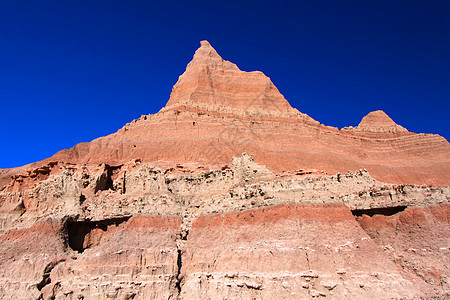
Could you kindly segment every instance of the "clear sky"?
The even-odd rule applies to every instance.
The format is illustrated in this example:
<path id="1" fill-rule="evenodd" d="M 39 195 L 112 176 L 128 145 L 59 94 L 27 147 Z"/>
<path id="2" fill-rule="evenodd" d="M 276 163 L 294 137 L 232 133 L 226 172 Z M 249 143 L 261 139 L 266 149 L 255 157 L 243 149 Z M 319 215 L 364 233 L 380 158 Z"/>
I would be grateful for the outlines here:
<path id="1" fill-rule="evenodd" d="M 245 71 L 260 70 L 269 76 L 291 105 L 324 124 L 339 127 L 356 126 L 364 115 L 373 110 L 382 109 L 399 124 L 414 132 L 436 133 L 450 139 L 450 0 L 418 1 L 326 1 L 124 1 L 103 0 L 89 1 L 31 1 L 0 1 L 0 137 L 0 168 L 14 167 L 44 159 L 63 149 L 112 133 L 142 114 L 155 113 L 166 104 L 173 86 L 203 39 L 208 40 L 224 59 L 232 61 Z"/>

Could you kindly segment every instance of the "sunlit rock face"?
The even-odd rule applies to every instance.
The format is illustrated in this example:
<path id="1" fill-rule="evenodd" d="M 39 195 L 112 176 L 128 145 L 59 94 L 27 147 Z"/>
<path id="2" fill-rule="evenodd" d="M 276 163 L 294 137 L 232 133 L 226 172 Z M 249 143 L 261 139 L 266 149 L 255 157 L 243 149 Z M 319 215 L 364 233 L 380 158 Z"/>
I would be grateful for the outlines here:
<path id="1" fill-rule="evenodd" d="M 450 239 L 450 145 L 445 139 L 437 135 L 415 134 L 398 125 L 382 111 L 370 112 L 358 126 L 339 129 L 323 125 L 292 107 L 263 72 L 243 72 L 234 64 L 223 59 L 207 41 L 203 42 L 174 87 L 167 105 L 158 113 L 144 116 L 126 125 L 115 133 L 59 152 L 51 158 L 19 168 L 0 170 L 0 299 L 9 299 L 291 299 L 329 298 L 334 299 L 425 299 L 450 297 L 450 251 L 448 243 Z"/>
<path id="2" fill-rule="evenodd" d="M 450 145 L 442 136 L 431 134 L 415 134 L 398 125 L 382 111 L 374 111 L 365 116 L 357 127 L 346 127 L 341 130 L 321 124 L 291 106 L 266 75 L 259 71 L 251 72 L 241 71 L 236 65 L 223 59 L 207 41 L 202 41 L 200 47 L 174 87 L 167 105 L 156 114 L 143 116 L 126 125 L 115 133 L 59 152 L 52 157 L 35 165 L 39 166 L 52 161 L 61 161 L 73 163 L 106 163 L 110 165 L 119 165 L 136 158 L 148 163 L 199 163 L 210 168 L 219 168 L 244 152 L 249 153 L 259 162 L 277 173 L 302 169 L 317 169 L 332 174 L 365 168 L 378 180 L 394 183 L 448 185 L 450 178 Z M 15 170 L 10 170 L 0 177 L 0 182 L 6 184 Z"/>
<path id="3" fill-rule="evenodd" d="M 164 110 L 171 110 L 176 109 L 194 111 L 199 110 L 212 113 L 231 114 L 238 116 L 271 117 L 295 117 L 302 116 L 297 110 L 292 107 L 274 85 L 269 78 L 259 71 L 247 72 L 242 71 L 234 64 L 221 58 L 214 48 L 206 41 L 202 41 L 201 46 L 195 53 L 192 61 L 188 64 L 185 72 L 180 76 L 178 81 L 173 88 L 170 98 Z"/>

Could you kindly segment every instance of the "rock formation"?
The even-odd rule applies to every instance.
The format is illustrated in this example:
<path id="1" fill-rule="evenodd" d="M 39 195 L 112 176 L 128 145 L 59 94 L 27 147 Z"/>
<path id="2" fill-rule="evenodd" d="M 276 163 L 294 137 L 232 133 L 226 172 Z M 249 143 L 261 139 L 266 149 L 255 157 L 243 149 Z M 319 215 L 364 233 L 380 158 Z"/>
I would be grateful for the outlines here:
<path id="1" fill-rule="evenodd" d="M 307 299 L 324 297 L 334 299 L 390 299 L 445 298 L 450 296 L 450 245 L 449 204 L 450 144 L 441 136 L 410 133 L 381 111 L 370 112 L 357 127 L 334 128 L 323 125 L 292 107 L 262 72 L 243 72 L 233 63 L 223 60 L 207 41 L 203 41 L 173 89 L 167 105 L 158 113 L 144 116 L 126 125 L 116 133 L 64 150 L 45 160 L 19 168 L 0 170 L 0 299 L 257 299 L 270 298 Z"/>
<path id="2" fill-rule="evenodd" d="M 381 133 L 407 133 L 408 130 L 397 124 L 384 112 L 380 110 L 371 112 L 362 119 L 360 123 L 356 128 L 350 127 L 346 127 L 345 130 L 350 130 L 355 132 L 366 133 L 376 133 L 374 134 Z"/>
<path id="3" fill-rule="evenodd" d="M 336 128 L 323 125 L 290 106 L 268 77 L 260 72 L 244 72 L 232 63 L 222 59 L 208 42 L 204 41 L 174 87 L 167 105 L 159 112 L 153 115 L 146 115 L 126 125 L 115 133 L 59 152 L 49 159 L 31 166 L 38 167 L 52 161 L 61 161 L 78 164 L 86 163 L 120 165 L 132 159 L 140 159 L 146 163 L 199 163 L 211 168 L 219 168 L 230 161 L 231 157 L 238 156 L 245 152 L 249 153 L 259 162 L 275 172 L 292 171 L 299 169 L 319 169 L 331 174 L 365 168 L 378 180 L 395 183 L 447 185 L 450 179 L 450 144 L 440 135 L 411 133 L 393 121 L 382 111 L 370 112 L 357 127 Z M 6 184 L 15 170 L 10 170 L 0 177 L 0 183 Z"/>

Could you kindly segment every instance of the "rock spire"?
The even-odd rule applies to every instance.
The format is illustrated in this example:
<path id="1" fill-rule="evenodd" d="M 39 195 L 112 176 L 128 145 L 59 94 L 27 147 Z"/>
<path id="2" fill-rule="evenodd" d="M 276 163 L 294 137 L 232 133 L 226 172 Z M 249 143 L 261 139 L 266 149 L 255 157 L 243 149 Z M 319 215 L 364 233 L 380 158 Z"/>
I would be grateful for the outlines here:
<path id="1" fill-rule="evenodd" d="M 213 113 L 230 114 L 237 116 L 268 117 L 305 117 L 299 111 L 293 108 L 273 84 L 269 77 L 258 71 L 250 72 L 241 71 L 236 65 L 223 59 L 211 45 L 208 41 L 202 41 L 192 60 L 187 66 L 186 70 L 179 78 L 173 89 L 168 102 L 164 110 L 179 110 L 200 111 Z"/>

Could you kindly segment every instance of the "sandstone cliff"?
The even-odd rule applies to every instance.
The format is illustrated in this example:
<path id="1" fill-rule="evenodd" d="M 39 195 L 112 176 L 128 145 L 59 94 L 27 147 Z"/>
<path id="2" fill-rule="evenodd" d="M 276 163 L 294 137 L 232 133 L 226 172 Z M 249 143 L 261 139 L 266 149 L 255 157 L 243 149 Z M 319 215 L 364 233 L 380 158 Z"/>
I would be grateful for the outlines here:
<path id="1" fill-rule="evenodd" d="M 393 299 L 448 298 L 450 294 L 450 190 L 449 186 L 450 144 L 438 135 L 414 134 L 397 124 L 382 111 L 370 112 L 357 127 L 338 129 L 325 126 L 292 107 L 262 72 L 242 72 L 236 65 L 222 59 L 207 41 L 203 41 L 175 86 L 167 105 L 157 114 L 144 116 L 126 125 L 116 133 L 59 152 L 49 159 L 19 168 L 0 171 L 0 299 L 39 299 L 306 299 L 319 298 L 342 299 Z"/>

